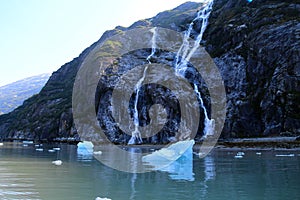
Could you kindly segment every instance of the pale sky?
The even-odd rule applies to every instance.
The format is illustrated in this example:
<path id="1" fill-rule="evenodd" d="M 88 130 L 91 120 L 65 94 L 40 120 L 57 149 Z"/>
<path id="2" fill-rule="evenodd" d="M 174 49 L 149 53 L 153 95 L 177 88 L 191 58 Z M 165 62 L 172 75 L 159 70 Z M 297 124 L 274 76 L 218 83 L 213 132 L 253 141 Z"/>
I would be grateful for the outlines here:
<path id="1" fill-rule="evenodd" d="M 187 1 L 185 0 L 0 0 L 0 70 L 0 86 L 10 83 L 23 78 L 43 73 L 56 71 L 60 66 L 76 57 L 87 47 L 100 38 L 104 31 L 112 29 L 118 25 L 127 26 L 138 20 L 153 17 L 158 13 L 165 10 L 171 9 Z M 194 0 L 199 2 L 202 0 Z"/>

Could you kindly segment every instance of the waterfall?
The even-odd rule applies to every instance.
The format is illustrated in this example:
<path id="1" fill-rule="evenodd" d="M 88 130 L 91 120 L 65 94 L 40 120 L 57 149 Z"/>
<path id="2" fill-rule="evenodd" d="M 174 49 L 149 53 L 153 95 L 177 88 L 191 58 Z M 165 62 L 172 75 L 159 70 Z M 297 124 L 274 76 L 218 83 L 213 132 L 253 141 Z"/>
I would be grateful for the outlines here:
<path id="1" fill-rule="evenodd" d="M 144 80 L 145 79 L 148 68 L 148 66 L 146 66 L 143 72 L 143 76 L 140 78 L 135 87 L 136 95 L 134 102 L 134 125 L 135 127 L 133 133 L 132 131 L 132 136 L 129 141 L 128 144 L 134 144 L 138 143 L 138 144 L 142 143 L 142 138 L 139 129 L 139 125 L 138 106 L 138 99 L 140 91 L 140 89 Z M 148 63 L 151 64 L 151 60 L 150 62 L 151 56 L 152 58 L 155 53 L 156 49 L 156 28 L 152 28 L 151 31 L 153 34 L 151 42 L 152 44 L 152 48 L 151 53 L 147 58 Z"/>
<path id="2" fill-rule="evenodd" d="M 189 25 L 189 27 L 187 31 L 186 31 L 184 35 L 183 42 L 176 55 L 175 60 L 175 69 L 176 75 L 183 76 L 184 76 L 187 68 L 187 64 L 192 56 L 199 46 L 202 40 L 203 36 L 208 24 L 208 20 L 211 12 L 213 4 L 213 0 L 208 0 L 204 8 L 200 10 L 197 14 L 197 15 Z M 197 95 L 197 96 L 200 101 L 200 105 L 204 111 L 204 129 L 203 134 L 204 132 L 204 137 L 211 135 L 213 135 L 214 131 L 214 119 L 209 119 L 206 108 L 205 108 L 201 94 L 199 91 L 198 87 L 194 82 L 194 90 Z M 196 38 L 192 48 L 190 48 L 190 44 L 189 39 L 191 35 L 192 29 L 193 31 L 194 22 L 198 20 L 202 20 L 202 24 L 200 32 Z"/>
<path id="3" fill-rule="evenodd" d="M 152 48 L 151 53 L 147 58 L 148 63 L 151 64 L 151 60 L 150 62 L 151 56 L 152 58 L 156 51 L 156 36 L 157 38 L 156 28 L 152 28 L 151 31 L 153 34 L 151 42 L 151 46 Z"/>

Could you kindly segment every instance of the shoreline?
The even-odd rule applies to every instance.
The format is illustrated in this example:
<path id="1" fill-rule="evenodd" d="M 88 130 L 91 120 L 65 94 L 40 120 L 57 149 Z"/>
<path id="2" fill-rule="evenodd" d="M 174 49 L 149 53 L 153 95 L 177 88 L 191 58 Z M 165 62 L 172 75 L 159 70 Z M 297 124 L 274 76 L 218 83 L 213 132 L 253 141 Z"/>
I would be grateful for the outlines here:
<path id="1" fill-rule="evenodd" d="M 264 138 L 236 138 L 219 140 L 213 148 L 213 149 L 236 150 L 244 149 L 245 150 L 300 150 L 300 140 L 295 137 L 266 137 Z M 166 144 L 144 144 L 134 145 L 114 144 L 117 146 L 124 148 L 148 148 L 159 149 L 168 145 Z M 77 143 L 73 141 L 71 142 L 59 142 L 55 141 L 49 142 L 37 141 L 33 141 L 33 144 L 63 144 L 76 145 Z M 4 141 L 0 142 L 1 143 L 10 143 L 15 142 L 22 143 L 27 140 L 16 140 L 12 141 Z M 194 148 L 195 150 L 199 150 L 202 144 L 202 141 L 195 143 Z M 104 145 L 108 143 L 99 143 L 99 145 Z"/>

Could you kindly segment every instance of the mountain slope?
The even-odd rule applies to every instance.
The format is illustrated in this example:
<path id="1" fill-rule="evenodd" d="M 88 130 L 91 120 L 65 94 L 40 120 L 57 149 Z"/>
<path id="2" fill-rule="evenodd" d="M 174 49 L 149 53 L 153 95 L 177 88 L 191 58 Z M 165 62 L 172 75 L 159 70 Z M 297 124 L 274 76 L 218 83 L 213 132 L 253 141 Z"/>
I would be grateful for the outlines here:
<path id="1" fill-rule="evenodd" d="M 203 44 L 212 57 L 219 68 L 224 79 L 227 96 L 227 116 L 222 135 L 224 137 L 240 137 L 286 135 L 300 135 L 300 109 L 299 105 L 300 99 L 300 55 L 299 51 L 300 25 L 298 14 L 300 6 L 298 1 L 294 0 L 283 1 L 275 0 L 256 0 L 249 4 L 244 0 L 215 0 L 212 14 L 209 20 L 209 25 L 204 35 Z M 187 30 L 189 24 L 194 18 L 201 4 L 188 2 L 171 11 L 162 12 L 153 18 L 139 21 L 127 28 L 117 27 L 113 30 L 105 32 L 102 37 L 71 62 L 67 63 L 54 73 L 40 93 L 26 100 L 24 104 L 9 114 L 0 116 L 0 137 L 12 139 L 17 138 L 23 138 L 41 140 L 50 140 L 56 137 L 64 137 L 75 136 L 77 132 L 73 122 L 71 105 L 72 89 L 76 73 L 87 54 L 97 45 L 112 35 L 137 27 L 160 26 L 179 31 Z M 142 59 L 149 55 L 150 50 L 140 50 L 120 60 L 120 67 L 127 69 L 126 63 L 140 64 Z M 111 140 L 117 143 L 125 142 L 128 138 L 121 132 L 112 128 L 108 135 Z M 146 142 L 157 143 L 168 142 L 170 135 L 163 133 L 156 138 Z M 201 21 L 195 21 L 193 37 L 200 31 Z M 209 108 L 209 96 L 203 87 L 202 90 L 206 104 Z M 163 55 L 161 62 L 173 63 L 174 59 Z M 103 113 L 102 106 L 97 109 L 98 117 Z M 200 124 L 198 135 L 202 134 L 203 125 Z M 109 129 L 107 124 L 101 124 L 101 118 L 99 123 Z M 134 55 L 139 57 L 134 59 Z"/>
<path id="2" fill-rule="evenodd" d="M 27 99 L 35 94 L 39 93 L 42 88 L 50 77 L 50 74 L 40 74 L 42 75 L 38 75 L 20 80 L 10 84 L 3 86 L 0 87 L 0 114 L 8 113 L 9 112 L 13 110 L 17 107 L 21 105 L 22 105 L 23 101 Z"/>
<path id="3" fill-rule="evenodd" d="M 74 137 L 77 133 L 73 123 L 71 104 L 73 84 L 77 72 L 86 55 L 98 44 L 102 42 L 107 38 L 120 32 L 123 31 L 141 26 L 148 26 L 151 24 L 150 19 L 138 21 L 127 28 L 118 26 L 113 30 L 105 32 L 100 39 L 82 52 L 79 56 L 68 63 L 64 64 L 60 69 L 52 74 L 49 80 L 40 93 L 26 100 L 23 105 L 12 112 L 8 114 L 0 116 L 0 138 L 11 139 L 20 139 L 51 140 L 57 137 Z M 185 21 L 189 22 L 196 16 L 196 11 L 201 4 L 198 3 L 188 2 L 173 10 L 176 14 L 170 11 L 163 12 L 154 17 L 158 24 L 162 20 L 159 20 L 161 14 L 164 18 L 169 17 L 173 19 L 170 23 L 165 24 L 166 29 L 172 27 L 174 22 L 179 21 Z M 186 27 L 176 27 L 176 28 L 182 31 Z"/>

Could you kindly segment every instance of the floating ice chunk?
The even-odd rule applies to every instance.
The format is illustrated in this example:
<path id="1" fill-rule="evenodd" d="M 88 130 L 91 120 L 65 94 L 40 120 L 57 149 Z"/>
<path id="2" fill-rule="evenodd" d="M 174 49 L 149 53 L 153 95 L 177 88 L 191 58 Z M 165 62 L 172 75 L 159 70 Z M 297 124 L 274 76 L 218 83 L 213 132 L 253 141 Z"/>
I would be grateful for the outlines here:
<path id="1" fill-rule="evenodd" d="M 82 141 L 84 142 L 80 142 L 77 144 L 77 148 L 79 149 L 82 149 L 93 150 L 94 146 L 92 142 L 86 141 Z"/>
<path id="2" fill-rule="evenodd" d="M 41 145 L 37 144 L 36 143 L 35 147 L 39 147 Z"/>
<path id="3" fill-rule="evenodd" d="M 0 146 L 3 146 L 4 144 L 5 143 L 0 143 Z"/>
<path id="4" fill-rule="evenodd" d="M 23 144 L 33 144 L 33 141 L 23 141 Z"/>
<path id="5" fill-rule="evenodd" d="M 246 154 L 243 152 L 237 152 L 237 154 L 233 157 L 235 158 L 239 158 L 237 159 L 244 158 L 242 157 Z"/>
<path id="6" fill-rule="evenodd" d="M 105 198 L 107 197 L 101 198 L 102 197 L 98 197 L 94 200 L 112 200 L 109 198 Z"/>
<path id="7" fill-rule="evenodd" d="M 42 152 L 44 150 L 41 148 L 37 148 L 36 151 Z"/>
<path id="8" fill-rule="evenodd" d="M 56 151 L 52 149 L 50 149 L 49 148 L 48 152 L 52 153 Z"/>
<path id="9" fill-rule="evenodd" d="M 56 161 L 52 161 L 52 164 L 57 165 L 55 166 L 59 166 L 62 165 L 62 161 L 60 160 L 54 160 Z"/>
<path id="10" fill-rule="evenodd" d="M 58 147 L 54 147 L 56 148 L 53 148 L 53 150 L 58 151 L 62 150 Z"/>
<path id="11" fill-rule="evenodd" d="M 85 141 L 83 142 L 79 142 L 77 145 L 77 154 L 78 160 L 85 161 L 91 161 L 93 158 L 93 150 L 94 146 L 91 142 Z"/>
<path id="12" fill-rule="evenodd" d="M 244 158 L 242 157 L 246 154 L 243 152 L 237 152 L 237 154 L 233 157 L 239 159 Z"/>
<path id="13" fill-rule="evenodd" d="M 95 155 L 101 155 L 102 153 L 102 151 L 97 151 L 93 152 Z"/>
<path id="14" fill-rule="evenodd" d="M 194 144 L 194 140 L 189 140 L 187 141 L 180 141 L 171 145 L 167 147 L 156 151 L 143 157 L 142 160 L 145 163 L 143 164 L 152 166 L 156 170 L 162 171 L 170 173 L 170 178 L 174 180 L 185 180 L 192 181 L 194 180 L 193 165 L 193 153 L 192 149 Z"/>
<path id="15" fill-rule="evenodd" d="M 276 157 L 294 157 L 296 155 L 294 154 L 276 154 Z"/>
<path id="16" fill-rule="evenodd" d="M 242 158 L 244 157 L 242 155 L 237 155 L 233 157 L 239 159 Z"/>
<path id="17" fill-rule="evenodd" d="M 162 166 L 167 165 L 171 162 L 169 161 L 174 161 L 181 157 L 185 153 L 189 150 L 190 152 L 191 150 L 191 156 L 189 156 L 189 159 L 192 159 L 192 148 L 195 143 L 194 140 L 188 140 L 186 141 L 180 141 L 169 146 L 165 148 L 163 148 L 145 156 L 143 156 L 142 161 L 150 163 L 151 165 L 153 164 L 159 168 L 159 166 L 164 167 Z"/>
<path id="18" fill-rule="evenodd" d="M 28 147 L 28 144 L 23 144 L 23 147 Z"/>
<path id="19" fill-rule="evenodd" d="M 157 151 L 157 155 L 165 158 L 169 160 L 177 160 L 177 155 L 175 151 L 174 150 L 166 149 L 162 149 L 159 151 Z"/>
<path id="20" fill-rule="evenodd" d="M 262 155 L 262 153 L 260 152 L 256 152 L 256 155 Z"/>

